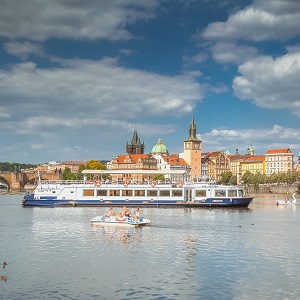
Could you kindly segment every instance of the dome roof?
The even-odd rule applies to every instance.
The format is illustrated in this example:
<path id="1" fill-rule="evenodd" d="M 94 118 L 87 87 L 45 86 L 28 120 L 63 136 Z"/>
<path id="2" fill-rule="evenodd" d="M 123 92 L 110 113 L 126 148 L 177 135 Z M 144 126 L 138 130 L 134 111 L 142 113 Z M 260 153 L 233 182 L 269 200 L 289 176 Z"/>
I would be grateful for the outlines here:
<path id="1" fill-rule="evenodd" d="M 158 142 L 152 149 L 151 153 L 168 153 L 167 147 L 162 143 L 162 139 L 160 138 L 159 137 Z"/>

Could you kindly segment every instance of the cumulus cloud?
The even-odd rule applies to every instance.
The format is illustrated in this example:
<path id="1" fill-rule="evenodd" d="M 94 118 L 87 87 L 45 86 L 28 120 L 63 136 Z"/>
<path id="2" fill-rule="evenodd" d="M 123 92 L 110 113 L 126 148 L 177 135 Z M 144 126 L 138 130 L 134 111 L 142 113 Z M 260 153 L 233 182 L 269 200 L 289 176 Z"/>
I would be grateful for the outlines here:
<path id="1" fill-rule="evenodd" d="M 211 46 L 212 55 L 215 61 L 216 61 L 220 63 L 229 63 L 238 64 L 258 56 L 259 53 L 257 49 L 251 46 L 245 45 L 238 45 L 234 43 L 224 42 L 218 42 Z"/>
<path id="2" fill-rule="evenodd" d="M 228 20 L 224 22 L 215 22 L 208 25 L 199 35 L 208 40 L 228 41 L 241 40 L 260 41 L 278 39 L 286 39 L 300 34 L 299 20 L 300 18 L 300 2 L 295 0 L 278 0 L 272 1 L 264 0 L 260 0 L 242 10 L 240 10 L 229 16 Z"/>
<path id="3" fill-rule="evenodd" d="M 146 20 L 153 18 L 155 9 L 157 6 L 157 0 L 120 0 L 100 1 L 96 0 L 74 1 L 67 1 L 53 0 L 49 1 L 39 0 L 29 0 L 25 1 L 13 0 L 7 1 L 0 1 L 0 37 L 12 38 L 14 39 L 23 38 L 36 41 L 43 41 L 52 37 L 61 38 L 93 40 L 98 39 L 121 40 L 127 40 L 132 38 L 132 34 L 124 28 L 126 25 L 133 24 L 141 20 Z"/>
<path id="4" fill-rule="evenodd" d="M 239 66 L 238 70 L 241 75 L 234 78 L 233 87 L 236 96 L 245 100 L 252 100 L 257 106 L 275 109 L 288 109 L 293 114 L 300 117 L 300 89 L 299 85 L 300 79 L 300 52 L 293 52 L 293 53 L 274 59 L 272 57 L 266 56 L 251 60 Z"/>
<path id="5" fill-rule="evenodd" d="M 228 150 L 232 153 L 234 153 L 237 146 L 240 154 L 245 154 L 248 146 L 252 144 L 255 149 L 260 149 L 260 151 L 254 154 L 265 154 L 267 150 L 272 149 L 285 148 L 298 149 L 300 141 L 300 128 L 297 129 L 293 128 L 285 128 L 277 124 L 270 128 L 260 128 L 258 133 L 257 129 L 253 128 L 236 130 L 224 129 L 213 129 L 209 132 L 202 134 L 201 137 L 204 152 L 220 150 Z M 297 156 L 297 153 L 293 154 Z"/>
<path id="6" fill-rule="evenodd" d="M 8 42 L 4 44 L 4 49 L 10 54 L 19 57 L 23 59 L 27 59 L 30 54 L 41 56 L 43 55 L 43 50 L 42 46 L 36 43 L 26 42 L 19 42 L 16 41 L 12 42 Z"/>
<path id="7" fill-rule="evenodd" d="M 121 120 L 128 122 L 140 115 L 154 117 L 166 115 L 177 116 L 191 112 L 197 101 L 201 100 L 203 94 L 201 85 L 190 76 L 168 76 L 122 67 L 116 59 L 106 58 L 96 61 L 75 59 L 71 60 L 52 58 L 52 61 L 59 65 L 55 68 L 39 68 L 34 62 L 27 62 L 16 64 L 9 70 L 0 70 L 0 97 L 2 101 L 2 109 L 6 115 L 11 115 L 10 121 L 21 118 L 22 126 L 14 127 L 26 134 L 34 131 L 36 129 L 43 129 L 57 127 L 66 128 L 99 127 L 104 126 L 110 120 L 114 120 L 116 115 Z M 9 126 L 8 122 L 0 125 L 0 127 Z"/>

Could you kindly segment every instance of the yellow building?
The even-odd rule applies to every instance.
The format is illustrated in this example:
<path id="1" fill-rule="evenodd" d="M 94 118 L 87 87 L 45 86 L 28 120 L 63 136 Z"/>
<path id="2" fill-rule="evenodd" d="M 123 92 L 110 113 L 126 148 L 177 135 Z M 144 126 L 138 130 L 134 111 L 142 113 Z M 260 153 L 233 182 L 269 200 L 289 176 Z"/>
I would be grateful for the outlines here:
<path id="1" fill-rule="evenodd" d="M 237 154 L 233 155 L 228 155 L 227 157 L 229 158 L 230 162 L 230 170 L 232 173 L 232 175 L 236 177 L 238 185 L 239 183 L 240 185 L 241 178 L 243 173 L 242 172 L 242 163 L 245 159 L 246 157 L 250 157 L 249 156 Z"/>
<path id="2" fill-rule="evenodd" d="M 265 174 L 265 156 L 262 156 L 256 155 L 254 156 L 245 156 L 244 160 L 241 162 L 242 176 L 248 171 L 253 174 L 259 174 L 257 173 L 264 174 Z"/>

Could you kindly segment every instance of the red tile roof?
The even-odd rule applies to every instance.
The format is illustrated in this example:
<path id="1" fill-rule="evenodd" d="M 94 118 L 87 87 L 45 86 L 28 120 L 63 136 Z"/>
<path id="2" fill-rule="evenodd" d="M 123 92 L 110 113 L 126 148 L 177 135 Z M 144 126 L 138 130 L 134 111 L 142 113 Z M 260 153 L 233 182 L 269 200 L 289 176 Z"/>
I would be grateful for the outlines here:
<path id="1" fill-rule="evenodd" d="M 136 163 L 139 158 L 144 159 L 150 155 L 147 154 L 129 154 L 130 158 L 131 158 L 132 162 Z M 119 164 L 120 164 L 124 163 L 125 157 L 129 156 L 127 155 L 120 155 L 117 159 Z"/>
<path id="2" fill-rule="evenodd" d="M 283 148 L 285 149 L 276 149 L 268 150 L 267 153 L 268 154 L 284 153 L 289 153 L 292 151 L 288 148 Z"/>

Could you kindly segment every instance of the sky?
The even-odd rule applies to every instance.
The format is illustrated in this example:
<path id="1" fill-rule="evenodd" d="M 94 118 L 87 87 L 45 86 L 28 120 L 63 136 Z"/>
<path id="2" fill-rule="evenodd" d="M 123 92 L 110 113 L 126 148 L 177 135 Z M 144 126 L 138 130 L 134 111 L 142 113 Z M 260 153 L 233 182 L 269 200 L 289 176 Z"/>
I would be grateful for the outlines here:
<path id="1" fill-rule="evenodd" d="M 135 129 L 145 146 L 145 153 L 149 153 L 160 137 L 170 153 L 183 153 L 183 140 L 189 136 L 189 126 L 193 116 L 197 126 L 197 135 L 202 141 L 202 152 L 223 150 L 244 155 L 251 144 L 257 155 L 264 155 L 269 149 L 288 148 L 298 157 L 300 146 L 300 2 L 296 0 L 127 0 L 0 0 L 0 161 L 40 164 L 51 161 L 80 160 L 110 160 L 118 155 L 126 153 L 126 142 L 130 143 Z"/>

